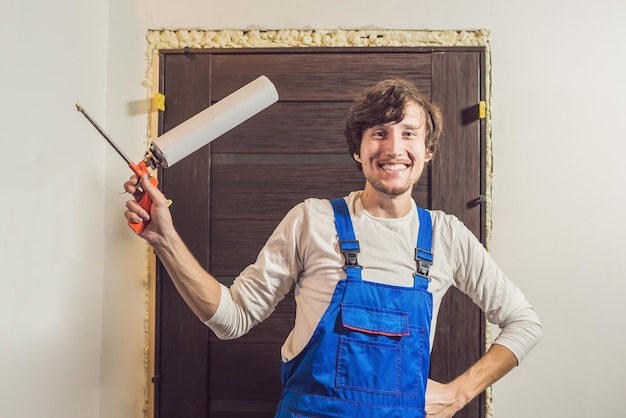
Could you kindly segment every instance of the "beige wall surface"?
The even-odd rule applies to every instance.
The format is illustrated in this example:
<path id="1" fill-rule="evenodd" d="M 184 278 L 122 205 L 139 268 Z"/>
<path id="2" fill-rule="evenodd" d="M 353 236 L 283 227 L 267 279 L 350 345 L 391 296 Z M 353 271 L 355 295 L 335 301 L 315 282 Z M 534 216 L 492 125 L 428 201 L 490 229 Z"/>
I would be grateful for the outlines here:
<path id="1" fill-rule="evenodd" d="M 626 152 L 621 123 L 626 106 L 626 52 L 620 43 L 626 36 L 626 4 L 604 0 L 588 4 L 563 0 L 526 2 L 522 7 L 495 1 L 473 3 L 457 0 L 433 2 L 409 0 L 381 2 L 370 0 L 299 2 L 282 0 L 254 1 L 144 0 L 62 0 L 53 4 L 39 0 L 25 3 L 4 1 L 0 6 L 0 45 L 4 55 L 0 66 L 2 143 L 0 229 L 2 238 L 0 256 L 0 416 L 27 418 L 142 418 L 146 391 L 144 362 L 147 247 L 126 226 L 122 216 L 125 196 L 118 193 L 130 171 L 73 107 L 80 101 L 133 159 L 140 159 L 145 148 L 148 122 L 146 104 L 149 93 L 148 32 L 155 29 L 252 30 L 293 29 L 488 30 L 491 59 L 493 166 L 493 227 L 490 248 L 495 259 L 535 305 L 544 323 L 544 339 L 521 366 L 494 386 L 494 417 L 620 417 L 626 346 L 624 328 L 626 283 L 621 265 L 626 207 L 626 166 L 621 161 Z"/>

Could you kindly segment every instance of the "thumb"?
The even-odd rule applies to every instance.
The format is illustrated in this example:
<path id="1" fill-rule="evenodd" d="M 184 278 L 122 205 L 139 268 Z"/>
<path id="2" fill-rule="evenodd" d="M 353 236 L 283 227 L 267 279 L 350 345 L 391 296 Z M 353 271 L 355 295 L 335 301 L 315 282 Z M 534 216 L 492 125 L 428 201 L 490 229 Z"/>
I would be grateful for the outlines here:
<path id="1" fill-rule="evenodd" d="M 151 176 L 147 174 L 142 174 L 141 181 L 142 187 L 151 199 L 153 201 L 163 196 L 163 195 L 157 187 L 158 182 L 155 177 Z"/>

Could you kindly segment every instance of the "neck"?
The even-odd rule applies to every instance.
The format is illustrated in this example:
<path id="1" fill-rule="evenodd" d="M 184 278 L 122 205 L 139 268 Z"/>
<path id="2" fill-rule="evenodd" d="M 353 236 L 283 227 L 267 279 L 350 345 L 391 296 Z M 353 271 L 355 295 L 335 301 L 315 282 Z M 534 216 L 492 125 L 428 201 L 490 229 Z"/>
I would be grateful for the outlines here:
<path id="1" fill-rule="evenodd" d="M 372 216 L 386 218 L 397 218 L 405 216 L 411 209 L 411 189 L 400 195 L 390 195 L 382 193 L 374 189 L 367 183 L 365 188 L 360 197 L 361 202 L 363 206 Z"/>

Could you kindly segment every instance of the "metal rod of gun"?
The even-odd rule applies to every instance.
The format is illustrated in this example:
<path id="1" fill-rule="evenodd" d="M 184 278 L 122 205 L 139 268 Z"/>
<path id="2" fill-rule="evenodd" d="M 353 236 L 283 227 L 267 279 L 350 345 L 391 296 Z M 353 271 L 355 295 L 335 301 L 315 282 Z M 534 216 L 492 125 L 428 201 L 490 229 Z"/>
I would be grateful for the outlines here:
<path id="1" fill-rule="evenodd" d="M 77 103 L 76 106 L 77 110 L 83 114 L 84 116 L 96 129 L 105 139 L 116 151 L 129 165 L 133 163 L 127 156 L 100 126 L 86 111 L 81 105 Z"/>

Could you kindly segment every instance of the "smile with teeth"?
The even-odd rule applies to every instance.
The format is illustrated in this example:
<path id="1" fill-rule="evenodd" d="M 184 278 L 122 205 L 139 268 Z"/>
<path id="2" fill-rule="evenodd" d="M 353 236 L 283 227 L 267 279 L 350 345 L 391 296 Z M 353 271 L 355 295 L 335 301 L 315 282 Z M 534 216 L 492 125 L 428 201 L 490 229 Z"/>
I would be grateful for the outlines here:
<path id="1" fill-rule="evenodd" d="M 408 166 L 408 164 L 396 163 L 388 163 L 384 164 L 382 164 L 378 165 L 384 170 L 391 171 L 400 171 L 406 169 Z"/>

